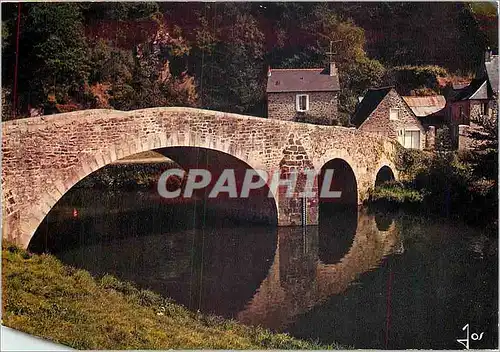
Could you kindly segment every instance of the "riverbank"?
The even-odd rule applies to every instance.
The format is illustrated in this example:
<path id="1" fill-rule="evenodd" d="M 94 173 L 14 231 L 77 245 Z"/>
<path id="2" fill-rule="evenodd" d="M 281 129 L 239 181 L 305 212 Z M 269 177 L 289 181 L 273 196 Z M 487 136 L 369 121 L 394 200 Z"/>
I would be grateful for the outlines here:
<path id="1" fill-rule="evenodd" d="M 370 213 L 377 213 L 392 214 L 395 218 L 401 212 L 432 219 L 445 219 L 458 221 L 466 225 L 481 229 L 490 236 L 496 236 L 498 233 L 498 220 L 496 196 L 496 188 L 491 187 L 484 193 L 469 191 L 463 197 L 457 198 L 456 194 L 452 191 L 437 195 L 430 192 L 416 190 L 409 186 L 397 183 L 380 186 L 379 188 L 371 191 L 369 198 L 364 204 Z"/>
<path id="2" fill-rule="evenodd" d="M 368 208 L 394 212 L 401 210 L 431 217 L 439 217 L 462 221 L 465 224 L 488 229 L 491 234 L 497 235 L 498 219 L 498 199 L 497 170 L 489 165 L 496 163 L 495 155 L 487 154 L 480 155 L 451 152 L 439 154 L 428 154 L 417 151 L 405 150 L 400 157 L 398 168 L 400 175 L 400 181 L 391 181 L 380 184 L 369 192 L 369 197 L 365 204 Z"/>
<path id="3" fill-rule="evenodd" d="M 3 325 L 55 342 L 79 349 L 252 349 L 339 349 L 338 345 L 322 345 L 293 338 L 285 334 L 278 334 L 259 327 L 249 327 L 230 320 L 188 311 L 186 308 L 147 290 L 139 290 L 129 283 L 120 281 L 108 274 L 100 278 L 93 278 L 89 272 L 64 265 L 55 256 L 31 254 L 13 245 L 2 243 L 2 289 Z"/>

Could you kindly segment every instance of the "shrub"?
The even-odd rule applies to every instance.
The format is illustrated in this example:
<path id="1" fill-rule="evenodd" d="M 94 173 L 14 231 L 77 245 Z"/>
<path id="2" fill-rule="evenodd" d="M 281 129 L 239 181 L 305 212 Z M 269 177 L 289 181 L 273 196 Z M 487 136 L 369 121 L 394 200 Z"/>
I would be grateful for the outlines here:
<path id="1" fill-rule="evenodd" d="M 401 204 L 410 203 L 419 203 L 423 201 L 424 197 L 423 193 L 413 189 L 405 187 L 404 185 L 398 182 L 388 182 L 370 191 L 370 200 L 375 202 L 380 201 L 387 201 L 391 203 Z"/>
<path id="2" fill-rule="evenodd" d="M 431 163 L 432 158 L 432 154 L 425 152 L 419 150 L 411 149 L 400 148 L 397 153 L 396 158 L 396 167 L 399 172 L 400 180 L 405 182 L 414 180 L 418 174 L 423 172 L 428 169 Z"/>

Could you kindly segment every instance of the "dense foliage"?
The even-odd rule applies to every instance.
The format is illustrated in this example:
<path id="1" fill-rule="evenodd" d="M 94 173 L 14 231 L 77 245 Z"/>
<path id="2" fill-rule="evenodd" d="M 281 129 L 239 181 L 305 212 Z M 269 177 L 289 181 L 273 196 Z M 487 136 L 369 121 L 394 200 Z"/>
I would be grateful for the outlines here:
<path id="1" fill-rule="evenodd" d="M 3 120 L 10 117 L 16 67 L 16 40 L 19 34 L 17 109 L 19 115 L 26 117 L 34 107 L 44 114 L 88 108 L 113 108 L 125 110 L 158 106 L 197 106 L 217 110 L 266 116 L 265 88 L 267 67 L 326 67 L 330 49 L 339 68 L 341 87 L 340 106 L 341 120 L 345 123 L 355 107 L 357 97 L 369 87 L 381 84 L 395 84 L 403 94 L 428 94 L 437 90 L 436 78 L 454 72 L 471 73 L 479 66 L 485 47 L 496 48 L 498 44 L 492 30 L 497 24 L 495 9 L 483 4 L 449 3 L 208 3 L 23 3 L 17 33 L 18 3 L 2 4 L 2 99 L 4 103 Z"/>
<path id="2" fill-rule="evenodd" d="M 420 151 L 401 148 L 398 154 L 397 166 L 400 182 L 389 182 L 371 191 L 370 201 L 376 203 L 387 203 L 400 206 L 408 206 L 412 209 L 416 209 L 430 215 L 434 215 L 458 218 L 469 223 L 489 227 L 496 235 L 498 223 L 498 187 L 497 183 L 498 171 L 496 166 L 498 165 L 497 150 L 491 149 L 486 153 L 458 152 L 448 152 L 428 153 Z"/>

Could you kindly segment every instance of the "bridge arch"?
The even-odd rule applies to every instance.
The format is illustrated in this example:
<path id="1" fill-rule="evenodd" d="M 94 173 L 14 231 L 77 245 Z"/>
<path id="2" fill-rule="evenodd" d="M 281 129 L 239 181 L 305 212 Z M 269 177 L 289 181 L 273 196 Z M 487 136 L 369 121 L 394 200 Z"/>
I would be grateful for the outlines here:
<path id="1" fill-rule="evenodd" d="M 59 178 L 53 181 L 56 188 L 43 193 L 40 201 L 33 207 L 33 211 L 29 214 L 29 218 L 33 219 L 28 230 L 31 235 L 27 243 L 22 244 L 28 246 L 28 245 L 34 233 L 45 217 L 60 199 L 76 184 L 91 174 L 105 166 L 115 161 L 138 153 L 156 149 L 183 148 L 201 148 L 222 153 L 237 160 L 251 168 L 259 168 L 261 165 L 252 161 L 233 145 L 218 138 L 208 141 L 195 134 L 191 135 L 189 139 L 180 140 L 173 138 L 165 138 L 165 134 L 152 134 L 148 137 L 134 141 L 122 141 L 105 149 L 96 153 L 92 159 L 81 155 L 82 163 L 77 165 L 70 176 L 65 178 Z M 277 213 L 277 204 L 274 196 L 272 199 Z"/>
<path id="2" fill-rule="evenodd" d="M 319 185 L 319 191 L 321 192 L 325 178 L 325 173 L 329 170 L 333 170 L 333 176 L 330 188 L 331 191 L 341 191 L 342 193 L 340 199 L 322 199 L 320 196 L 319 203 L 325 202 L 349 205 L 358 204 L 359 199 L 358 188 L 358 183 L 355 171 L 354 170 L 350 163 L 343 158 L 334 158 L 324 163 L 320 170 Z"/>
<path id="3" fill-rule="evenodd" d="M 3 164 L 2 172 L 3 204 L 2 212 L 3 238 L 26 247 L 38 225 L 62 195 L 80 180 L 105 165 L 129 155 L 144 151 L 174 146 L 186 146 L 206 148 L 229 154 L 246 163 L 252 168 L 270 172 L 280 169 L 280 163 L 284 158 L 288 166 L 307 159 L 317 172 L 326 163 L 335 158 L 341 158 L 350 165 L 357 181 L 358 204 L 364 199 L 373 185 L 378 166 L 383 162 L 390 163 L 395 158 L 396 142 L 353 129 L 335 126 L 323 126 L 239 115 L 191 108 L 170 107 L 148 109 L 124 112 L 113 110 L 88 110 L 2 122 L 2 144 Z M 278 226 L 285 226 L 302 223 L 301 213 L 285 202 L 278 202 Z M 317 213 L 312 205 L 307 220 L 307 224 L 317 224 Z"/>
<path id="4" fill-rule="evenodd" d="M 391 167 L 387 165 L 383 165 L 378 171 L 376 175 L 374 184 L 375 188 L 376 188 L 387 182 L 395 180 L 395 176 L 393 171 Z"/>
<path id="5" fill-rule="evenodd" d="M 321 261 L 327 264 L 332 264 L 340 260 L 349 247 L 356 232 L 358 215 L 358 182 L 354 171 L 351 165 L 344 158 L 334 158 L 325 163 L 320 170 L 319 184 L 318 188 L 321 193 L 325 179 L 325 174 L 328 169 L 333 170 L 333 176 L 330 187 L 330 191 L 342 191 L 341 198 L 337 199 L 323 199 L 320 194 L 318 207 L 319 243 L 319 249 L 318 254 Z"/>

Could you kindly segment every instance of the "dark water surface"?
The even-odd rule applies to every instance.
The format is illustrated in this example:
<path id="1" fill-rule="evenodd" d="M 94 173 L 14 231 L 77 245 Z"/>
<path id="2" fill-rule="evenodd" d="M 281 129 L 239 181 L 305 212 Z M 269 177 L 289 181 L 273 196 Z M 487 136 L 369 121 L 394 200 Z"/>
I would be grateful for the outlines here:
<path id="1" fill-rule="evenodd" d="M 37 232 L 30 246 L 32 250 L 52 252 L 65 263 L 86 269 L 96 275 L 107 273 L 170 297 L 191 309 L 236 319 L 247 324 L 257 324 L 301 338 L 318 340 L 324 343 L 336 342 L 357 348 L 420 349 L 463 349 L 456 339 L 465 338 L 464 325 L 469 324 L 470 334 L 484 332 L 481 341 L 470 340 L 470 348 L 497 348 L 498 342 L 497 241 L 484 236 L 479 230 L 444 221 L 439 222 L 399 215 L 395 220 L 386 215 L 372 215 L 363 209 L 339 210 L 327 205 L 320 207 L 320 226 L 278 228 L 271 226 L 247 224 L 221 217 L 203 203 L 170 205 L 158 201 L 151 191 L 110 192 L 85 189 L 72 189 L 53 209 Z"/>

